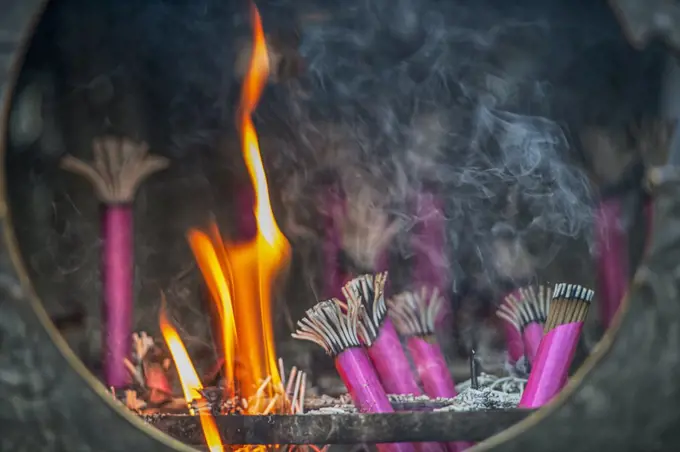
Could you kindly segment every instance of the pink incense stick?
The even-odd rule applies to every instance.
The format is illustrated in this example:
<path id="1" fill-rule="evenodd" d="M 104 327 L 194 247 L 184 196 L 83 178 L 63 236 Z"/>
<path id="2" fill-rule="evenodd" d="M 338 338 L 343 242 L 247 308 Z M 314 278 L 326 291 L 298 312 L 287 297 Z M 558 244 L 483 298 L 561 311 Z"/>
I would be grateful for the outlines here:
<path id="1" fill-rule="evenodd" d="M 526 386 L 520 400 L 519 407 L 524 408 L 533 408 L 542 406 L 558 394 L 567 381 L 569 368 L 573 359 L 583 325 L 590 304 L 594 296 L 594 292 L 581 286 L 561 283 L 555 286 L 549 316 L 546 322 L 546 333 L 541 342 Z"/>
<path id="2" fill-rule="evenodd" d="M 337 220 L 345 216 L 345 201 L 337 187 L 332 187 L 327 190 L 325 204 L 328 211 L 324 217 L 324 227 L 325 235 L 322 247 L 324 262 L 324 296 L 331 298 L 339 298 L 342 294 L 342 287 L 345 279 L 345 275 L 340 263 L 340 256 L 342 248 L 342 239 L 340 227 Z"/>
<path id="3" fill-rule="evenodd" d="M 543 335 L 544 326 L 547 318 L 551 300 L 551 289 L 547 286 L 542 285 L 537 287 L 531 286 L 518 289 L 506 297 L 503 303 L 497 311 L 497 316 L 504 320 L 505 328 L 512 328 L 521 334 L 523 353 L 529 363 L 533 363 Z"/>
<path id="4" fill-rule="evenodd" d="M 388 301 L 390 318 L 401 335 L 407 338 L 407 347 L 416 367 L 417 373 L 422 383 L 426 394 L 431 397 L 445 397 L 450 398 L 456 396 L 455 384 L 449 371 L 444 357 L 434 335 L 436 319 L 444 302 L 436 289 L 429 293 L 425 288 L 418 293 L 406 292 L 393 297 Z"/>
<path id="5" fill-rule="evenodd" d="M 130 354 L 132 328 L 134 271 L 133 252 L 133 236 L 134 232 L 132 206 L 138 186 L 150 175 L 167 167 L 169 163 L 164 157 L 148 155 L 148 146 L 144 143 L 136 143 L 124 138 L 107 137 L 93 140 L 94 162 L 89 164 L 69 155 L 62 158 L 61 167 L 66 170 L 81 175 L 91 183 L 99 200 L 102 204 L 102 237 L 104 243 L 102 257 L 103 315 L 104 378 L 107 385 L 117 388 L 127 385 L 129 376 L 124 363 Z"/>
<path id="6" fill-rule="evenodd" d="M 508 359 L 511 364 L 516 363 L 524 354 L 524 344 L 522 336 L 519 330 L 504 322 L 503 325 L 503 329 L 506 341 L 506 346 L 508 355 Z"/>
<path id="7" fill-rule="evenodd" d="M 506 343 L 506 347 L 510 364 L 515 364 L 524 354 L 524 344 L 518 321 L 516 322 L 511 321 L 505 317 L 501 317 L 506 320 L 503 324 L 503 329 Z M 513 299 L 520 299 L 519 289 L 516 289 L 504 298 L 504 302 L 501 306 L 501 310 L 506 305 L 508 300 Z"/>
<path id="8" fill-rule="evenodd" d="M 424 389 L 427 395 L 434 398 L 438 397 L 449 398 L 454 398 L 457 394 L 454 383 L 440 348 L 433 336 L 422 337 L 412 336 L 407 339 L 407 344 L 410 354 L 413 358 L 416 364 L 417 372 L 423 384 Z"/>
<path id="9" fill-rule="evenodd" d="M 105 343 L 104 371 L 108 385 L 116 387 L 124 386 L 128 380 L 128 373 L 126 368 L 120 365 L 121 361 L 130 356 L 131 344 L 131 334 L 133 323 L 132 315 L 133 285 L 131 281 L 133 273 L 133 214 L 131 205 L 109 205 L 104 207 L 102 214 L 102 235 L 103 239 L 102 272 L 104 297 L 103 314 L 104 323 L 103 332 Z"/>
<path id="10" fill-rule="evenodd" d="M 435 325 L 445 300 L 439 296 L 438 290 L 434 289 L 430 292 L 424 288 L 419 293 L 405 292 L 389 299 L 387 303 L 389 315 L 399 333 L 407 339 L 407 347 L 416 367 L 417 373 L 423 385 L 426 394 L 433 398 L 454 398 L 457 394 L 455 384 L 447 365 L 446 361 L 434 335 Z M 445 444 L 449 452 L 459 452 L 473 446 L 467 442 L 450 442 Z"/>
<path id="11" fill-rule="evenodd" d="M 360 310 L 359 329 L 359 335 L 375 368 L 385 390 L 390 394 L 407 394 L 418 395 L 422 394 L 411 368 L 411 366 L 402 346 L 401 341 L 391 320 L 386 316 L 387 310 L 384 293 L 387 276 L 387 271 L 376 275 L 363 275 L 348 282 L 343 289 L 348 303 L 353 303 Z M 419 452 L 443 452 L 442 444 L 432 442 L 413 443 Z"/>
<path id="12" fill-rule="evenodd" d="M 362 341 L 366 346 L 368 354 L 386 391 L 391 394 L 407 394 L 420 395 L 421 391 L 412 372 L 410 363 L 405 353 L 393 324 L 387 317 L 387 307 L 385 302 L 384 291 L 387 275 L 387 271 L 374 275 L 362 275 L 348 282 L 343 289 L 346 298 L 350 304 L 354 304 L 360 313 L 359 324 L 359 334 Z"/>
<path id="13" fill-rule="evenodd" d="M 629 277 L 628 250 L 627 234 L 621 224 L 623 201 L 620 197 L 610 197 L 600 201 L 595 218 L 595 237 L 597 249 L 596 262 L 597 266 L 598 288 L 600 293 L 599 302 L 600 320 L 604 328 L 608 328 L 627 290 Z"/>
<path id="14" fill-rule="evenodd" d="M 346 386 L 353 400 L 360 412 L 367 413 L 379 413 L 392 412 L 393 408 L 388 398 L 368 357 L 363 349 L 359 348 L 350 348 L 339 354 L 336 358 L 335 363 L 339 374 Z"/>
<path id="15" fill-rule="evenodd" d="M 451 283 L 450 273 L 451 269 L 446 246 L 446 220 L 443 210 L 443 203 L 440 197 L 430 191 L 423 190 L 416 196 L 414 209 L 415 215 L 418 220 L 415 231 L 411 238 L 411 244 L 415 257 L 415 261 L 412 276 L 413 287 L 422 287 L 437 288 L 440 294 L 446 299 L 446 294 Z M 450 303 L 446 302 L 442 305 L 440 317 L 436 321 L 437 326 L 450 322 L 452 314 Z"/>
<path id="16" fill-rule="evenodd" d="M 319 302 L 306 312 L 306 317 L 298 322 L 298 329 L 292 336 L 297 339 L 306 340 L 313 342 L 323 347 L 330 356 L 334 357 L 336 367 L 356 407 L 363 413 L 388 413 L 394 411 L 369 359 L 362 347 L 358 335 L 358 322 L 360 306 L 355 303 L 343 303 L 336 299 Z M 382 452 L 415 452 L 414 446 L 409 443 L 377 444 L 378 449 Z"/>
<path id="17" fill-rule="evenodd" d="M 523 332 L 522 332 L 525 350 L 525 355 L 529 363 L 533 365 L 541 342 L 543 337 L 543 325 L 533 322 L 524 327 Z"/>

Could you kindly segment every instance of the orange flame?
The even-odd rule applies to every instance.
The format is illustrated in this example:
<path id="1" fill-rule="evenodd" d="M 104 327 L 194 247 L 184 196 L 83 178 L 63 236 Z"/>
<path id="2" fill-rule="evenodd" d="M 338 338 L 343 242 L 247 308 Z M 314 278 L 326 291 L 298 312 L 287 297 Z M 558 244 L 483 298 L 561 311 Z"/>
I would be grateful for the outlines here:
<path id="1" fill-rule="evenodd" d="M 254 213 L 257 225 L 257 234 L 251 241 L 240 243 L 230 243 L 221 239 L 216 226 L 212 224 L 212 235 L 196 230 L 189 230 L 188 240 L 213 299 L 219 305 L 218 310 L 222 319 L 222 339 L 224 344 L 225 376 L 230 387 L 238 385 L 242 396 L 248 400 L 248 412 L 254 414 L 274 409 L 274 403 L 284 404 L 286 397 L 275 397 L 273 393 L 281 391 L 281 377 L 277 368 L 271 310 L 272 286 L 281 268 L 285 266 L 290 256 L 290 246 L 277 224 L 271 206 L 266 175 L 260 153 L 258 138 L 251 116 L 258 103 L 268 77 L 269 62 L 264 34 L 259 13 L 255 5 L 251 3 L 251 18 L 253 26 L 253 48 L 250 62 L 244 80 L 237 122 L 242 142 L 242 154 L 255 191 L 256 200 Z M 240 366 L 235 365 L 236 356 Z"/>
<path id="2" fill-rule="evenodd" d="M 195 400 L 203 398 L 200 392 L 204 388 L 191 361 L 188 353 L 177 331 L 167 318 L 165 312 L 165 297 L 162 295 L 162 304 L 159 316 L 159 322 L 162 334 L 171 354 L 177 370 L 185 399 L 188 405 Z M 211 452 L 219 452 L 223 451 L 222 442 L 214 419 L 210 414 L 199 410 L 199 416 L 202 427 L 208 448 Z"/>
<path id="3" fill-rule="evenodd" d="M 190 230 L 188 234 L 188 239 L 200 270 L 204 278 L 212 300 L 216 302 L 220 318 L 221 332 L 221 343 L 224 355 L 224 376 L 226 383 L 225 390 L 234 392 L 234 370 L 236 347 L 236 330 L 232 298 L 230 288 L 229 265 L 225 249 L 220 237 L 215 224 L 212 228 L 212 237 L 202 231 Z"/>

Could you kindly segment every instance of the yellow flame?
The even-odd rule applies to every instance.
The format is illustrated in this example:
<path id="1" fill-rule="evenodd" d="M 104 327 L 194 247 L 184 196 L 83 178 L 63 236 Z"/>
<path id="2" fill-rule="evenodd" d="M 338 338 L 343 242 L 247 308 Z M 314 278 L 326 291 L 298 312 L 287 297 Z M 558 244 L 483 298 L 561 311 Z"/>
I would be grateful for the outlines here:
<path id="1" fill-rule="evenodd" d="M 206 233 L 196 230 L 190 230 L 188 234 L 188 240 L 200 270 L 203 275 L 212 299 L 216 302 L 220 318 L 222 346 L 224 357 L 225 391 L 232 391 L 230 395 L 233 395 L 234 385 L 234 370 L 236 347 L 236 330 L 231 293 L 229 286 L 229 269 L 225 250 L 220 241 L 212 239 Z M 213 235 L 218 234 L 213 230 Z"/>
<path id="2" fill-rule="evenodd" d="M 189 355 L 177 331 L 167 318 L 165 312 L 165 298 L 162 294 L 162 304 L 159 316 L 159 322 L 162 334 L 171 354 L 179 376 L 180 382 L 185 400 L 189 404 L 193 401 L 202 398 L 200 391 L 204 388 L 189 357 Z M 223 451 L 222 442 L 215 421 L 211 415 L 199 410 L 199 416 L 206 441 L 208 447 L 211 452 L 219 452 Z"/>
<path id="3" fill-rule="evenodd" d="M 228 242 L 220 238 L 216 225 L 211 225 L 212 235 L 194 229 L 189 231 L 188 239 L 201 271 L 222 319 L 222 336 L 224 344 L 225 374 L 227 385 L 240 388 L 240 395 L 249 400 L 248 412 L 254 414 L 260 413 L 267 409 L 281 411 L 271 406 L 275 391 L 279 391 L 281 387 L 281 377 L 277 368 L 271 308 L 272 298 L 272 286 L 281 268 L 285 266 L 290 256 L 290 246 L 277 224 L 272 210 L 265 170 L 261 157 L 257 134 L 251 116 L 259 101 L 269 73 L 269 62 L 264 33 L 257 8 L 251 3 L 251 16 L 253 27 L 253 46 L 251 58 L 244 80 L 237 122 L 242 142 L 242 153 L 255 193 L 255 215 L 257 226 L 257 234 L 251 241 L 239 243 Z M 286 397 L 278 397 L 279 405 L 283 405 Z M 235 364 L 238 357 L 239 366 Z"/>

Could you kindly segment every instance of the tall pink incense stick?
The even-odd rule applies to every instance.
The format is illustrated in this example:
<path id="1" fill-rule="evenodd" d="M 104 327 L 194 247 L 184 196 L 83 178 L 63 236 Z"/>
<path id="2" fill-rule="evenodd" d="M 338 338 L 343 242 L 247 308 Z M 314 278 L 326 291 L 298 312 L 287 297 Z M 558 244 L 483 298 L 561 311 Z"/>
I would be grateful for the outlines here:
<path id="1" fill-rule="evenodd" d="M 562 283 L 555 286 L 549 313 L 545 328 L 545 334 L 540 344 L 530 375 L 519 404 L 520 408 L 534 408 L 542 406 L 558 394 L 567 381 L 569 368 L 573 359 L 583 325 L 595 292 L 581 286 Z"/>
<path id="2" fill-rule="evenodd" d="M 388 312 L 396 328 L 402 336 L 407 338 L 407 347 L 416 366 L 417 373 L 423 385 L 426 394 L 433 398 L 454 398 L 457 394 L 454 382 L 443 354 L 434 336 L 436 320 L 445 301 L 439 294 L 437 288 L 429 292 L 424 288 L 419 293 L 405 292 L 388 300 Z M 446 448 L 451 452 L 461 451 L 473 445 L 466 442 L 449 442 Z"/>
<path id="3" fill-rule="evenodd" d="M 292 336 L 298 339 L 311 341 L 323 347 L 328 354 L 334 358 L 336 367 L 354 403 L 361 413 L 386 413 L 395 412 L 368 357 L 362 347 L 358 335 L 359 306 L 353 303 L 345 304 L 336 299 L 319 302 L 306 312 L 306 317 L 298 322 L 298 329 Z M 416 451 L 411 443 L 391 443 L 376 445 L 381 452 L 411 452 Z M 346 314 L 341 307 L 345 308 Z"/>
<path id="4" fill-rule="evenodd" d="M 136 143 L 125 138 L 104 137 L 93 141 L 94 162 L 90 165 L 68 154 L 61 160 L 61 168 L 80 175 L 90 181 L 102 206 L 102 236 L 103 242 L 102 265 L 103 307 L 104 326 L 103 330 L 104 364 L 104 376 L 107 386 L 121 387 L 126 385 L 129 377 L 125 364 L 130 355 L 132 329 L 134 268 L 133 239 L 134 232 L 132 207 L 137 189 L 141 182 L 152 174 L 166 168 L 170 162 L 164 157 L 148 155 L 148 146 L 144 143 Z"/>
<path id="5" fill-rule="evenodd" d="M 415 215 L 418 220 L 414 233 L 411 237 L 411 246 L 415 256 L 412 278 L 413 287 L 427 287 L 431 289 L 435 288 L 445 297 L 451 283 L 451 270 L 446 245 L 446 221 L 443 209 L 443 203 L 440 197 L 430 191 L 422 190 L 416 197 L 414 204 Z M 450 303 L 446 302 L 442 307 L 442 313 L 436 321 L 437 325 L 449 322 L 452 315 Z"/>
<path id="6" fill-rule="evenodd" d="M 609 197 L 600 201 L 595 218 L 595 236 L 597 251 L 596 257 L 599 297 L 600 320 L 604 328 L 608 328 L 628 288 L 629 273 L 628 250 L 628 241 L 627 234 L 621 224 L 623 209 L 623 199 L 619 197 Z"/>
<path id="7" fill-rule="evenodd" d="M 507 296 L 497 312 L 497 316 L 504 320 L 506 324 L 521 334 L 524 355 L 530 364 L 533 363 L 543 336 L 543 332 L 551 300 L 550 288 L 546 286 L 537 287 L 529 286 L 520 289 Z"/>
<path id="8" fill-rule="evenodd" d="M 338 187 L 334 186 L 328 189 L 325 195 L 325 205 L 328 210 L 324 218 L 324 228 L 325 234 L 322 247 L 324 263 L 324 297 L 334 298 L 338 298 L 342 296 L 342 291 L 341 289 L 346 278 L 343 270 L 340 264 L 340 256 L 342 248 L 342 236 L 338 220 L 345 216 L 345 201 Z"/>

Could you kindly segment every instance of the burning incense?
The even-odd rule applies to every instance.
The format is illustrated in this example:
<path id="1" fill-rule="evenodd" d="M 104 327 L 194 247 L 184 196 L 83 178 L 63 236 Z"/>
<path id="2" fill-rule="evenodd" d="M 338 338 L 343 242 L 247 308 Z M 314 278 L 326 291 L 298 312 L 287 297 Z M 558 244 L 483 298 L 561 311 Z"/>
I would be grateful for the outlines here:
<path id="1" fill-rule="evenodd" d="M 581 331 L 595 292 L 578 285 L 561 283 L 556 285 L 553 292 L 552 301 L 544 330 L 545 334 L 541 342 L 526 386 L 518 407 L 532 408 L 541 406 L 557 395 L 566 382 L 568 375 L 568 370 L 574 355 Z"/>
<path id="2" fill-rule="evenodd" d="M 107 386 L 122 387 L 127 383 L 128 378 L 125 360 L 130 354 L 130 341 L 132 325 L 134 265 L 133 258 L 133 203 L 137 189 L 144 179 L 168 166 L 169 162 L 165 157 L 148 155 L 148 146 L 143 143 L 136 143 L 125 138 L 104 137 L 93 141 L 94 160 L 91 165 L 67 154 L 61 161 L 61 168 L 80 175 L 90 181 L 103 208 L 102 219 L 102 236 L 104 244 L 102 264 L 104 326 L 103 330 L 104 364 L 104 375 Z"/>
<path id="3" fill-rule="evenodd" d="M 437 288 L 428 293 L 427 288 L 422 288 L 419 293 L 405 292 L 388 300 L 389 314 L 396 328 L 402 336 L 407 337 L 407 346 L 415 365 L 426 394 L 433 398 L 454 398 L 457 394 L 454 382 L 444 357 L 434 335 L 436 321 L 446 300 L 439 296 Z M 448 451 L 453 452 L 461 451 L 473 445 L 463 442 L 446 443 Z"/>
<path id="4" fill-rule="evenodd" d="M 541 341 L 543 336 L 544 327 L 547 317 L 550 304 L 550 288 L 546 286 L 540 286 L 537 288 L 530 286 L 507 296 L 504 303 L 500 307 L 497 312 L 497 316 L 503 319 L 517 331 L 520 332 L 523 342 L 524 354 L 531 365 L 533 363 Z"/>
<path id="5" fill-rule="evenodd" d="M 405 292 L 394 297 L 388 301 L 390 317 L 399 333 L 407 338 L 407 346 L 416 366 L 417 371 L 426 393 L 429 397 L 442 397 L 451 398 L 457 395 L 454 383 L 443 355 L 434 335 L 435 329 L 435 323 L 444 302 L 437 289 L 432 290 L 428 297 L 428 292 L 424 287 L 419 293 Z"/>
<path id="6" fill-rule="evenodd" d="M 347 312 L 343 313 L 342 309 L 343 303 L 335 299 L 320 302 L 306 312 L 306 317 L 298 322 L 298 330 L 292 334 L 294 338 L 313 342 L 323 347 L 327 354 L 334 358 L 336 367 L 353 401 L 361 413 L 386 413 L 394 411 L 369 359 L 361 344 L 358 334 L 359 306 L 353 302 L 347 305 Z M 379 450 L 386 452 L 399 451 L 414 451 L 413 446 L 409 443 L 399 443 L 397 444 L 382 444 L 378 445 Z"/>
<path id="7" fill-rule="evenodd" d="M 595 221 L 595 235 L 597 251 L 596 259 L 598 283 L 600 320 L 604 328 L 608 328 L 627 290 L 629 277 L 628 248 L 628 240 L 627 233 L 621 225 L 621 219 L 623 212 L 623 201 L 621 197 L 615 196 L 601 200 L 598 206 Z"/>
<path id="8" fill-rule="evenodd" d="M 362 275 L 348 282 L 343 289 L 348 302 L 354 305 L 360 314 L 359 321 L 359 336 L 367 348 L 368 354 L 386 391 L 391 394 L 407 394 L 420 395 L 421 391 L 412 372 L 409 361 L 403 349 L 395 327 L 387 316 L 387 307 L 385 301 L 384 291 L 387 278 L 387 271 L 374 275 Z"/>

